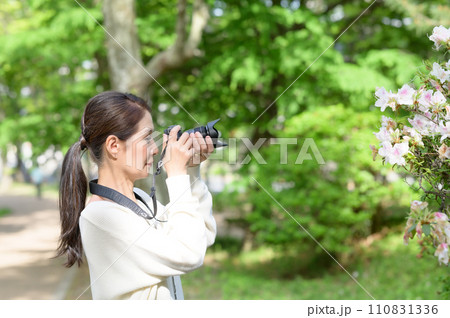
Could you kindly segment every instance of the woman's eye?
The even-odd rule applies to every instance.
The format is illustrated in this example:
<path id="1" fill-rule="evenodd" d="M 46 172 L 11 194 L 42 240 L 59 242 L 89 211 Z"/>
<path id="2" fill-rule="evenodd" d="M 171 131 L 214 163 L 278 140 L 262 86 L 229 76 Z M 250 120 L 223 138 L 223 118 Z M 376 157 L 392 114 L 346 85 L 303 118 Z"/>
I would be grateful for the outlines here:
<path id="1" fill-rule="evenodd" d="M 146 137 L 145 140 L 147 143 L 150 143 L 152 139 L 152 137 Z"/>

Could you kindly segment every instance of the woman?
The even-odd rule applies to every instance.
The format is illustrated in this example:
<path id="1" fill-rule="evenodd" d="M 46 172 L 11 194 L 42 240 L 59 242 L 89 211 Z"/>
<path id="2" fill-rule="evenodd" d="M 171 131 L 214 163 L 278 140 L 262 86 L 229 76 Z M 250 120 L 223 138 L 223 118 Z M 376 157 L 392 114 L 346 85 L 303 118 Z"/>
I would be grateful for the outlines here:
<path id="1" fill-rule="evenodd" d="M 93 195 L 86 204 L 87 182 L 81 163 L 82 150 L 87 149 L 98 166 L 98 184 L 118 192 L 134 202 L 149 215 L 153 214 L 150 195 L 133 186 L 135 180 L 147 177 L 158 149 L 151 135 L 154 129 L 149 107 L 142 99 L 130 94 L 115 92 L 104 92 L 90 99 L 85 109 L 81 123 L 81 135 L 79 141 L 72 145 L 64 159 L 60 184 L 60 198 L 61 234 L 58 249 L 58 256 L 67 255 L 65 266 L 70 267 L 77 262 L 80 267 L 84 250 L 89 268 L 93 299 L 184 299 L 179 276 L 195 269 L 202 265 L 207 246 L 213 245 L 216 233 L 216 224 L 212 214 L 212 198 L 205 184 L 199 177 L 199 162 L 205 160 L 214 148 L 210 137 L 185 133 L 177 140 L 178 126 L 172 129 L 169 136 L 164 135 L 163 147 L 167 147 L 163 164 L 168 176 L 166 180 L 170 201 L 166 207 L 157 202 L 157 216 L 147 220 L 124 206 L 101 196 Z M 137 200 L 135 193 L 147 203 Z M 194 160 L 194 156 L 200 156 L 201 160 Z"/>

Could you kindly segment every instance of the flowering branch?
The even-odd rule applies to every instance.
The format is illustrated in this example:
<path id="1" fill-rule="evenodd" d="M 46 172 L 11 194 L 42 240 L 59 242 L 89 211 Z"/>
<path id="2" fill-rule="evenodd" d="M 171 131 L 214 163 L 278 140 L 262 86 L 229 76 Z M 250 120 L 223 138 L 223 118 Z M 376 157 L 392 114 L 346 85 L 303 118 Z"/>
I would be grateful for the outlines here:
<path id="1" fill-rule="evenodd" d="M 396 120 L 382 115 L 380 131 L 374 133 L 380 144 L 379 148 L 371 145 L 374 161 L 378 154 L 382 157 L 383 163 L 387 162 L 393 165 L 404 167 L 407 172 L 418 178 L 419 187 L 424 193 L 426 199 L 433 195 L 439 206 L 439 212 L 433 212 L 428 207 L 428 202 L 413 201 L 406 225 L 404 239 L 405 244 L 416 235 L 420 239 L 423 234 L 432 238 L 436 256 L 441 264 L 449 265 L 450 227 L 449 217 L 450 209 L 448 200 L 450 196 L 450 147 L 447 143 L 450 139 L 450 105 L 449 101 L 450 91 L 450 60 L 445 63 L 425 63 L 430 74 L 418 74 L 422 82 L 422 86 L 416 90 L 405 83 L 396 94 L 383 88 L 377 88 L 375 95 L 377 99 L 375 105 L 383 112 L 389 107 L 396 113 L 401 109 L 408 112 L 412 115 L 406 120 Z M 430 40 L 434 42 L 436 49 L 444 48 L 446 55 L 450 50 L 450 29 L 440 26 L 434 28 Z M 424 179 L 429 186 L 423 184 Z"/>

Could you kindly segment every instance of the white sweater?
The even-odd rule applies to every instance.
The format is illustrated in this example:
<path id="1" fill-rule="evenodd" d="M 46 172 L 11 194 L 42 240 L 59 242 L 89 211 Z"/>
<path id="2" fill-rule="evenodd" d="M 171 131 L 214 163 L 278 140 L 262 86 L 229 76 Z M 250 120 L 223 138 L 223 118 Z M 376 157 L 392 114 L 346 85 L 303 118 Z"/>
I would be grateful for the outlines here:
<path id="1" fill-rule="evenodd" d="M 179 275 L 192 271 L 202 266 L 207 247 L 213 245 L 216 234 L 216 223 L 212 213 L 212 198 L 205 183 L 200 179 L 199 168 L 188 168 L 189 174 L 166 178 L 170 201 L 165 207 L 159 201 L 156 219 L 168 222 L 159 222 L 142 218 L 129 209 L 111 201 L 95 201 L 88 204 L 81 214 L 79 223 L 83 247 L 89 268 L 92 294 L 93 299 L 184 299 Z M 153 207 L 151 197 L 136 187 L 134 191 L 144 199 L 149 207 Z M 147 209 L 141 202 L 140 207 Z"/>

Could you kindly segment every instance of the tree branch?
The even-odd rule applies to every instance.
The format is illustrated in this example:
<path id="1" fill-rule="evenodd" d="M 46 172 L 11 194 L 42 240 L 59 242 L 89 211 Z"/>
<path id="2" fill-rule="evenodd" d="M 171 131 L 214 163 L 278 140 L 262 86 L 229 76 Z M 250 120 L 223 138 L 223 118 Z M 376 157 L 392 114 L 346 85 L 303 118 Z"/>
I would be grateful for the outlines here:
<path id="1" fill-rule="evenodd" d="M 175 27 L 177 37 L 173 47 L 174 53 L 174 54 L 178 55 L 183 56 L 183 51 L 186 40 L 186 29 L 187 25 L 186 12 L 186 0 L 179 0 L 177 7 L 178 11 L 177 19 L 176 28 Z"/>
<path id="2" fill-rule="evenodd" d="M 199 56 L 201 52 L 198 49 L 198 47 L 202 38 L 203 31 L 206 26 L 210 16 L 209 17 L 208 7 L 203 0 L 194 0 L 194 7 L 191 28 L 188 40 L 185 49 L 185 55 L 189 57 Z"/>
<path id="3" fill-rule="evenodd" d="M 177 37 L 174 45 L 170 47 L 166 50 L 161 52 L 152 58 L 146 66 L 147 71 L 151 74 L 153 78 L 147 77 L 143 85 L 147 86 L 160 76 L 165 72 L 181 65 L 187 60 L 195 56 L 199 56 L 200 52 L 198 49 L 202 36 L 203 31 L 209 18 L 208 8 L 203 0 L 195 0 L 192 17 L 190 33 L 188 38 L 186 40 L 186 30 L 187 26 L 186 15 L 186 0 L 180 0 L 178 4 L 178 18 L 176 28 Z"/>

